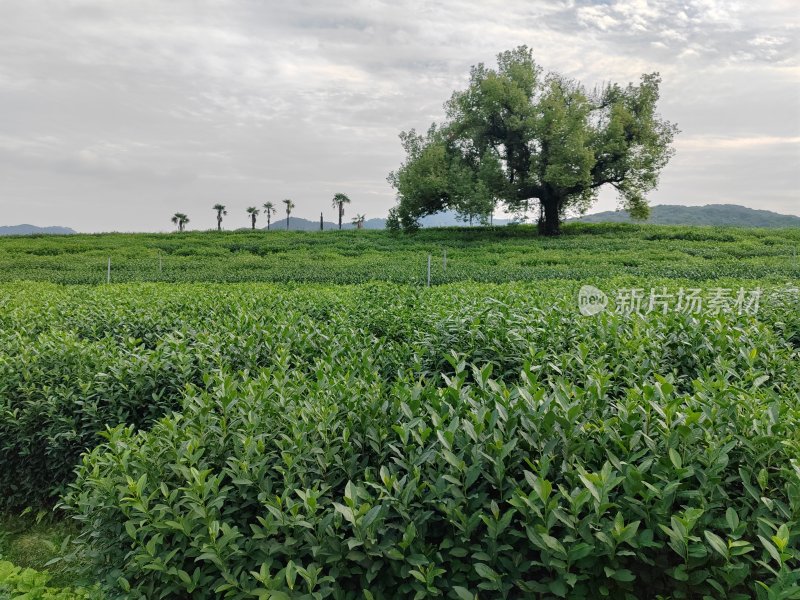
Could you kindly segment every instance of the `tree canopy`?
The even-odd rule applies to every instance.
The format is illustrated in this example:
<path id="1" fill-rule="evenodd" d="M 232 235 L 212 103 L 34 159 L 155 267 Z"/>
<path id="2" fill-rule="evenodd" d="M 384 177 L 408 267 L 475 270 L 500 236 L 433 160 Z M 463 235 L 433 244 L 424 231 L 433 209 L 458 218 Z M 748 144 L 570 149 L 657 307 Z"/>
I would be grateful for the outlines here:
<path id="1" fill-rule="evenodd" d="M 471 69 L 468 88 L 455 92 L 446 104 L 446 121 L 431 126 L 425 135 L 412 130 L 399 134 L 407 156 L 405 162 L 387 178 L 397 191 L 399 203 L 390 213 L 389 223 L 408 230 L 417 228 L 420 217 L 445 210 L 454 210 L 465 219 L 486 221 L 499 204 L 510 212 L 520 213 L 539 206 L 539 226 L 545 234 L 556 234 L 567 209 L 585 213 L 603 185 L 613 186 L 619 194 L 621 207 L 644 219 L 649 212 L 645 195 L 657 186 L 659 173 L 674 153 L 671 144 L 678 128 L 656 114 L 660 80 L 658 73 L 644 74 L 637 85 L 608 84 L 590 92 L 582 84 L 556 73 L 545 74 L 525 45 L 498 55 L 495 70 L 481 63 Z"/>

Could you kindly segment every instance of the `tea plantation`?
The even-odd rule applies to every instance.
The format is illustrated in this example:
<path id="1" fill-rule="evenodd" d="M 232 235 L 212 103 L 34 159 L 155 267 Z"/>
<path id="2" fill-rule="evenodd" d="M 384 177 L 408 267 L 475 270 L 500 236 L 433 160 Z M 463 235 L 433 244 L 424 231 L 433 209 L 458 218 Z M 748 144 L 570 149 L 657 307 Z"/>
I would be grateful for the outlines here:
<path id="1" fill-rule="evenodd" d="M 452 598 L 764 598 L 800 598 L 800 269 L 796 260 L 800 231 L 581 225 L 557 239 L 540 239 L 528 228 L 434 230 L 407 237 L 378 232 L 71 236 L 0 239 L 0 598 Z M 27 527 L 53 528 L 40 562 L 25 557 L 20 547 Z M 580 313 L 580 289 L 587 284 L 605 293 L 608 303 L 592 316 Z M 434 255 L 430 288 L 425 285 L 428 253 Z M 105 282 L 108 256 L 112 256 L 112 285 Z"/>
<path id="2" fill-rule="evenodd" d="M 800 229 L 757 229 L 572 223 L 565 225 L 559 238 L 538 238 L 535 227 L 528 225 L 493 227 L 423 229 L 415 235 L 392 235 L 384 231 L 364 230 L 313 232 L 290 232 L 280 231 L 192 232 L 169 234 L 120 234 L 0 237 L 0 281 L 32 280 L 71 284 L 106 283 L 108 262 L 111 258 L 111 282 L 304 282 L 350 284 L 379 280 L 418 285 L 427 283 L 427 255 L 432 255 L 431 281 L 436 284 L 466 280 L 497 283 L 549 279 L 583 279 L 627 274 L 642 277 L 713 279 L 721 277 L 754 278 L 800 278 Z"/>

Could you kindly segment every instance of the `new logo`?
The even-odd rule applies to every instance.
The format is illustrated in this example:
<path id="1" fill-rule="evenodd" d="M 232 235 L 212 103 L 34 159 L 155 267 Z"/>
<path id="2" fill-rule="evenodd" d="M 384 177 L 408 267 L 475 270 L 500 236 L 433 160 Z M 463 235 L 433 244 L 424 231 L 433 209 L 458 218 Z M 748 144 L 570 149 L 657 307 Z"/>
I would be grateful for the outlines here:
<path id="1" fill-rule="evenodd" d="M 592 316 L 602 312 L 608 307 L 608 297 L 603 291 L 593 286 L 585 285 L 580 288 L 578 295 L 578 305 L 580 313 L 585 316 Z"/>

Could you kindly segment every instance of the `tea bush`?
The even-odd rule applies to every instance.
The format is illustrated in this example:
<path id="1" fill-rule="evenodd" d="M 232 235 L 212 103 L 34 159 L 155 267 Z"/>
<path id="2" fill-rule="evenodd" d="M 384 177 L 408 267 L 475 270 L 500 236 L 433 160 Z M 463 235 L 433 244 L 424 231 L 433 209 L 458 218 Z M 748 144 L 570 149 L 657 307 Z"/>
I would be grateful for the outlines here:
<path id="1" fill-rule="evenodd" d="M 279 281 L 275 284 L 139 283 L 92 286 L 23 282 L 0 284 L 0 511 L 52 504 L 65 492 L 61 506 L 82 525 L 72 564 L 113 598 L 420 598 L 428 596 L 455 598 L 800 598 L 800 422 L 800 296 L 795 263 L 786 262 L 798 234 L 727 230 L 685 235 L 682 228 L 569 227 L 559 240 L 539 240 L 526 228 L 422 232 L 411 239 L 347 231 L 345 235 L 251 234 L 168 236 L 85 236 L 48 240 L 0 240 L 0 278 L 96 282 L 95 268 L 111 248 L 125 256 L 116 262 L 115 279 Z M 633 288 L 762 288 L 765 293 L 757 314 L 617 314 L 612 291 Z M 583 282 L 608 292 L 613 306 L 597 317 L 579 316 L 576 297 Z M 335 285 L 376 279 L 421 283 L 425 253 L 448 246 L 448 270 L 434 264 L 433 288 L 381 282 Z M 27 572 L 38 593 L 55 593 L 37 573 Z M 164 272 L 152 270 L 156 249 L 164 254 Z"/>
<path id="2" fill-rule="evenodd" d="M 544 285 L 463 285 L 424 289 L 384 284 L 345 287 L 209 286 L 124 285 L 107 288 L 63 288 L 33 284 L 0 287 L 0 300 L 5 308 L 0 319 L 0 468 L 0 506 L 19 508 L 53 502 L 71 479 L 80 454 L 99 442 L 98 431 L 122 423 L 142 428 L 179 406 L 187 384 L 201 387 L 208 372 L 254 372 L 271 366 L 278 356 L 287 356 L 293 369 L 306 373 L 320 359 L 343 365 L 365 363 L 388 382 L 407 371 L 433 379 L 452 373 L 445 357 L 454 351 L 470 363 L 493 363 L 496 377 L 513 383 L 525 361 L 536 364 L 543 382 L 562 376 L 577 382 L 596 372 L 607 373 L 609 394 L 616 398 L 633 382 L 650 381 L 654 374 L 671 374 L 678 389 L 686 392 L 696 378 L 706 379 L 722 371 L 734 382 L 761 376 L 778 393 L 792 394 L 798 370 L 789 342 L 796 336 L 786 315 L 797 311 L 797 304 L 765 305 L 766 324 L 752 318 L 712 319 L 674 314 L 644 320 L 617 316 L 576 320 L 575 284 L 555 281 Z M 753 360 L 740 350 L 757 350 Z"/>
<path id="3" fill-rule="evenodd" d="M 347 369 L 323 360 L 303 375 L 282 361 L 244 381 L 228 375 L 187 394 L 180 412 L 159 420 L 149 432 L 123 426 L 108 430 L 106 442 L 85 456 L 65 504 L 85 528 L 80 541 L 111 596 L 123 598 L 181 597 L 204 598 L 305 597 L 311 598 L 528 597 L 611 598 L 662 597 L 792 598 L 800 592 L 800 437 L 800 408 L 757 380 L 731 385 L 728 373 L 693 382 L 691 391 L 680 393 L 667 376 L 645 383 L 631 382 L 616 399 L 608 394 L 608 373 L 596 372 L 577 384 L 561 377 L 544 383 L 537 365 L 526 364 L 516 385 L 492 378 L 492 365 L 469 365 L 451 356 L 452 375 L 436 385 L 426 378 L 402 377 L 391 383 L 374 376 L 367 364 Z"/>
<path id="4" fill-rule="evenodd" d="M 279 292 L 240 299 L 220 289 L 193 303 L 191 310 L 184 310 L 203 289 L 183 290 L 174 294 L 164 288 L 144 306 L 125 307 L 127 293 L 142 297 L 153 289 L 118 289 L 112 295 L 102 289 L 86 303 L 68 307 L 72 295 L 46 300 L 52 313 L 46 323 L 37 317 L 27 322 L 27 310 L 35 311 L 35 301 L 25 294 L 17 300 L 24 307 L 0 330 L 0 415 L 0 467 L 4 475 L 0 480 L 0 506 L 23 507 L 52 500 L 71 479 L 80 454 L 100 441 L 96 434 L 108 425 L 127 423 L 141 428 L 177 406 L 186 384 L 201 384 L 208 369 L 247 370 L 269 365 L 277 353 L 286 352 L 298 368 L 330 349 L 330 337 L 338 335 L 344 347 L 340 360 L 351 360 L 346 350 L 358 346 L 346 343 L 353 330 L 345 324 L 341 331 L 290 306 L 299 296 Z M 181 324 L 175 323 L 175 314 L 161 312 L 171 304 L 176 305 Z"/>

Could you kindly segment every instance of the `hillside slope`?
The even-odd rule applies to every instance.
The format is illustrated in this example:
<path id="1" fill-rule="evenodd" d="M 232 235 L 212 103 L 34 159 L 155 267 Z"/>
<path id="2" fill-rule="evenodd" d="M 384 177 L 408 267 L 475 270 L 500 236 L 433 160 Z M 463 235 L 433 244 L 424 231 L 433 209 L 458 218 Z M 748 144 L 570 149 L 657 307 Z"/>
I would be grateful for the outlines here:
<path id="1" fill-rule="evenodd" d="M 786 215 L 765 210 L 758 210 L 738 205 L 724 204 L 711 204 L 703 206 L 657 205 L 652 207 L 650 216 L 646 223 L 664 225 L 698 225 L 752 227 L 800 227 L 800 217 L 792 215 Z M 634 222 L 626 211 L 607 211 L 589 215 L 572 220 L 589 223 L 612 222 Z"/>
<path id="2" fill-rule="evenodd" d="M 40 227 L 28 224 L 20 224 L 22 225 L 6 226 L 0 226 L 0 235 L 24 235 L 47 234 L 74 234 L 77 232 L 70 228 L 57 226 L 45 227 Z"/>

